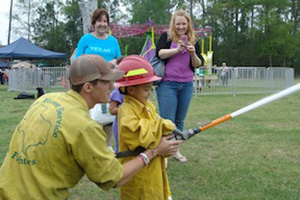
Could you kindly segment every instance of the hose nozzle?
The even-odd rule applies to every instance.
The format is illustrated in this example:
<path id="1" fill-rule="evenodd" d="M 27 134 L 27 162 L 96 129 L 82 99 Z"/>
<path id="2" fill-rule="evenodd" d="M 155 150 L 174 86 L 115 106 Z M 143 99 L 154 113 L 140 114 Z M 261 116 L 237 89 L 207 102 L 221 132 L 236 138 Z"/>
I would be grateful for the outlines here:
<path id="1" fill-rule="evenodd" d="M 193 128 L 189 129 L 186 130 L 182 131 L 181 131 L 177 129 L 174 130 L 173 133 L 175 136 L 174 136 L 176 140 L 187 140 L 192 137 L 196 134 L 200 132 L 201 132 L 200 128 Z"/>

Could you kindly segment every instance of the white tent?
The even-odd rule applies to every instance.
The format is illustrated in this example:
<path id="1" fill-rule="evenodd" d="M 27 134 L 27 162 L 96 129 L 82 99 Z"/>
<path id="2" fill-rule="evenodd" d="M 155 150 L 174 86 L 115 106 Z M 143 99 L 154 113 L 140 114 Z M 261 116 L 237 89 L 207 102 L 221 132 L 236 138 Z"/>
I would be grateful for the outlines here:
<path id="1" fill-rule="evenodd" d="M 16 69 L 23 68 L 25 69 L 36 68 L 36 65 L 32 63 L 26 62 L 20 62 L 12 65 L 12 69 Z"/>

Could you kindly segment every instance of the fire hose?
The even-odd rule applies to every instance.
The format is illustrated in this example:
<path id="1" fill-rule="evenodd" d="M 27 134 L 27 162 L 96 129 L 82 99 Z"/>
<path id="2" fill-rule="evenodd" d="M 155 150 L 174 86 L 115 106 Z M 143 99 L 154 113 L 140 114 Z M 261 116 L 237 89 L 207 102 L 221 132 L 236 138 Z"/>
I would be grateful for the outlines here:
<path id="1" fill-rule="evenodd" d="M 300 90 L 300 83 L 297 84 L 281 91 L 277 93 L 264 98 L 253 103 L 234 112 L 223 116 L 208 123 L 202 126 L 194 128 L 192 128 L 182 131 L 176 129 L 173 131 L 174 137 L 177 140 L 187 140 L 197 134 L 205 130 L 224 122 L 228 120 L 236 117 L 250 111 L 255 109 L 261 106 L 289 95 L 299 90 Z M 134 151 L 130 151 L 120 152 L 116 154 L 117 159 L 118 158 L 137 155 L 145 150 L 144 148 L 140 147 Z"/>

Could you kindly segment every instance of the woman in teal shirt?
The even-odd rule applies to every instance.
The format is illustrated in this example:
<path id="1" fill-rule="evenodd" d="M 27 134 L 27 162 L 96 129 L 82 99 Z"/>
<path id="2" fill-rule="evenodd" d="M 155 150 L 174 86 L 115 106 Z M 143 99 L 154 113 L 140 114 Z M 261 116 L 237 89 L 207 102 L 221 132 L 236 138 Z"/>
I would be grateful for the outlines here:
<path id="1" fill-rule="evenodd" d="M 114 36 L 108 34 L 109 30 L 109 17 L 108 12 L 104 9 L 96 9 L 93 13 L 91 20 L 94 31 L 83 36 L 82 37 L 79 42 L 77 48 L 77 50 L 75 58 L 76 58 L 83 54 L 96 54 L 101 56 L 108 62 L 114 61 L 118 58 L 121 57 L 121 53 L 118 41 L 117 40 Z"/>
<path id="2" fill-rule="evenodd" d="M 91 19 L 91 23 L 93 27 L 93 32 L 82 36 L 77 46 L 77 49 L 75 57 L 76 58 L 83 54 L 94 54 L 102 56 L 106 61 L 106 62 L 110 62 L 116 65 L 116 60 L 121 57 L 121 53 L 118 41 L 114 36 L 108 34 L 109 32 L 109 16 L 108 12 L 104 9 L 96 9 L 93 13 Z M 101 118 L 107 118 L 105 124 L 102 124 L 104 130 L 107 135 L 107 142 L 108 146 L 112 149 L 112 123 L 114 119 L 108 112 L 106 103 L 101 105 L 102 109 L 102 115 Z M 94 108 L 96 112 L 101 112 Z"/>

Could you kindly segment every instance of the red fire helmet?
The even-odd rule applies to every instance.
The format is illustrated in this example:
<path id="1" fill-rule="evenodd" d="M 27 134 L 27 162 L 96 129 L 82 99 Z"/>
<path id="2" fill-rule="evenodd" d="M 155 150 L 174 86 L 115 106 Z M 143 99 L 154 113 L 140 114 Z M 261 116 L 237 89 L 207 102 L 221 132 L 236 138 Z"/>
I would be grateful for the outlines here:
<path id="1" fill-rule="evenodd" d="M 149 62 L 143 57 L 138 55 L 131 55 L 122 59 L 122 60 L 118 66 L 118 70 L 126 72 L 123 78 L 115 82 L 114 85 L 116 87 L 120 87 L 138 85 L 155 81 L 161 79 L 161 77 L 155 75 L 153 68 Z"/>

